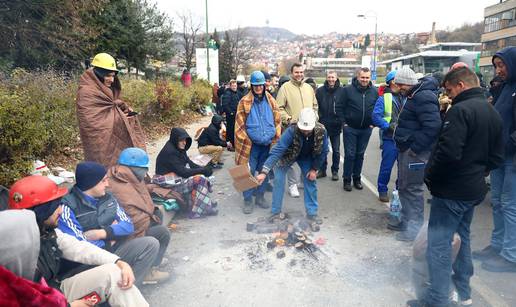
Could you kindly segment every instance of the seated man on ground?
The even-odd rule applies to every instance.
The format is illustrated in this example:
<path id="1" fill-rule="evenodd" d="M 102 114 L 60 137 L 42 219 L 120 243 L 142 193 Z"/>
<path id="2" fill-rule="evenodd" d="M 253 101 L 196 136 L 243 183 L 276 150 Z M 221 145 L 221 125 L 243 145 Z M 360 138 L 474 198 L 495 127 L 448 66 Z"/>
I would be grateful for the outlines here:
<path id="1" fill-rule="evenodd" d="M 161 150 L 157 157 L 156 164 L 156 177 L 168 175 L 175 175 L 184 179 L 179 183 L 171 187 L 172 189 L 184 195 L 190 193 L 190 197 L 184 198 L 189 202 L 188 209 L 189 218 L 198 218 L 208 215 L 216 215 L 218 212 L 216 208 L 217 204 L 209 195 L 212 191 L 212 184 L 207 177 L 212 176 L 212 168 L 209 166 L 202 167 L 196 164 L 188 157 L 187 152 L 192 143 L 192 140 L 184 128 L 172 128 L 170 138 Z M 159 181 L 152 180 L 156 183 Z"/>
<path id="2" fill-rule="evenodd" d="M 170 234 L 166 226 L 162 225 L 162 213 L 154 204 L 148 188 L 144 180 L 147 174 L 149 163 L 149 157 L 145 151 L 139 148 L 131 147 L 123 150 L 120 155 L 118 160 L 117 165 L 111 167 L 108 172 L 109 184 L 113 194 L 133 222 L 134 226 L 134 234 L 130 237 L 139 239 L 151 237 L 159 242 L 159 249 L 157 255 L 154 259 L 152 264 L 153 268 L 150 273 L 145 279 L 145 283 L 154 283 L 161 282 L 170 278 L 168 273 L 157 270 L 157 266 L 161 265 L 170 240 Z"/>
<path id="3" fill-rule="evenodd" d="M 217 114 L 212 117 L 211 124 L 206 128 L 202 132 L 198 139 L 198 149 L 201 154 L 206 154 L 212 156 L 212 159 L 210 163 L 212 167 L 217 169 L 222 168 L 223 164 L 220 159 L 225 147 L 227 146 L 226 142 L 220 138 L 220 131 L 223 118 Z"/>
<path id="4" fill-rule="evenodd" d="M 109 181 L 106 169 L 101 164 L 94 162 L 80 162 L 76 168 L 76 183 L 67 195 L 63 199 L 63 213 L 60 218 L 58 226 L 60 230 L 75 237 L 79 240 L 85 240 L 97 246 L 112 252 L 124 259 L 134 268 L 137 284 L 152 284 L 164 281 L 169 278 L 169 274 L 165 272 L 160 272 L 151 267 L 160 265 L 162 254 L 168 245 L 170 237 L 167 230 L 159 228 L 155 231 L 142 232 L 137 236 L 133 236 L 135 232 L 133 223 L 112 193 L 105 191 L 109 186 Z"/>
<path id="5" fill-rule="evenodd" d="M 135 279 L 130 265 L 125 262 L 118 256 L 87 242 L 80 241 L 56 228 L 62 211 L 61 199 L 68 191 L 64 188 L 60 188 L 48 178 L 43 176 L 30 176 L 17 181 L 12 187 L 9 194 L 9 209 L 29 209 L 34 211 L 39 230 L 39 254 L 33 281 L 39 282 L 43 277 L 48 285 L 62 292 L 71 306 L 88 306 L 92 304 L 87 302 L 82 298 L 94 296 L 102 302 L 108 302 L 112 306 L 149 306 L 136 286 L 133 286 Z M 64 259 L 90 266 L 97 266 L 90 269 L 83 265 L 84 270 L 80 272 L 63 270 L 62 263 Z M 4 238 L 13 238 L 13 233 L 0 236 Z"/>

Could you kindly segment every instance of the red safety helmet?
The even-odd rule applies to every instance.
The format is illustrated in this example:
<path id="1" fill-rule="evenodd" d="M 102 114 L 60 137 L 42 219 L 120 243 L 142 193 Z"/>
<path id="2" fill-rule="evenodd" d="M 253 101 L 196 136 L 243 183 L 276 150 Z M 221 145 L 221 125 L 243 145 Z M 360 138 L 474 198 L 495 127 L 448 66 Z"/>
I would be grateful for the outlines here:
<path id="1" fill-rule="evenodd" d="M 9 209 L 28 209 L 64 196 L 68 193 L 68 189 L 58 187 L 57 184 L 47 177 L 43 176 L 33 175 L 21 179 L 14 183 L 9 192 Z"/>

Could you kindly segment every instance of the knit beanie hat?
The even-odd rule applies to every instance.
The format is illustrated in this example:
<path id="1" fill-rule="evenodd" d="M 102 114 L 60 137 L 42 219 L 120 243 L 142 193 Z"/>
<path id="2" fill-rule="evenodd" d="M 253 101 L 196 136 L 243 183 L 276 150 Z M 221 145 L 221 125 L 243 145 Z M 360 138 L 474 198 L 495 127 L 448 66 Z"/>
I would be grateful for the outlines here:
<path id="1" fill-rule="evenodd" d="M 418 84 L 418 80 L 416 75 L 414 71 L 408 67 L 404 67 L 397 71 L 394 81 L 396 84 L 409 85 L 414 85 Z"/>
<path id="2" fill-rule="evenodd" d="M 107 172 L 104 166 L 96 162 L 86 161 L 78 164 L 76 168 L 76 186 L 82 191 L 86 191 L 90 189 L 95 186 L 103 179 Z"/>

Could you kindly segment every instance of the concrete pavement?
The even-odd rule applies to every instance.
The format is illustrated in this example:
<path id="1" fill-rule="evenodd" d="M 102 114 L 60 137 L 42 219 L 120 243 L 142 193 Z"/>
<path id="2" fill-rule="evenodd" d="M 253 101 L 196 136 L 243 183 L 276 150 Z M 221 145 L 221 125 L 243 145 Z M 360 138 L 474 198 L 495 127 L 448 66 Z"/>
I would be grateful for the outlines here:
<path id="1" fill-rule="evenodd" d="M 327 178 L 318 180 L 320 210 L 319 214 L 324 220 L 321 231 L 313 234 L 313 238 L 324 238 L 327 242 L 321 247 L 322 253 L 317 252 L 318 261 L 293 248 L 281 247 L 269 252 L 265 246 L 271 235 L 246 232 L 246 222 L 270 215 L 270 211 L 258 208 L 250 215 L 244 215 L 241 210 L 243 199 L 233 188 L 227 171 L 233 164 L 233 153 L 224 152 L 225 168 L 215 172 L 216 180 L 214 196 L 219 202 L 220 212 L 218 216 L 197 220 L 179 219 L 166 255 L 170 260 L 166 269 L 172 272 L 173 280 L 163 285 L 143 287 L 143 292 L 152 306 L 374 306 L 404 306 L 407 299 L 413 298 L 413 291 L 410 284 L 410 266 L 411 244 L 394 241 L 394 234 L 386 229 L 387 209 L 370 190 L 346 192 L 342 190 L 342 181 L 334 182 Z M 478 276 L 485 293 L 474 292 L 475 306 L 490 306 L 485 299 L 494 302 L 491 306 L 516 305 L 509 283 L 514 285 L 514 275 L 500 275 L 492 276 L 481 271 Z M 368 149 L 364 169 L 364 176 L 375 185 L 379 161 L 378 136 L 374 132 Z M 473 239 L 474 246 L 482 247 L 490 231 L 488 210 L 482 206 L 475 216 Z M 284 211 L 296 215 L 304 215 L 304 208 L 302 198 L 295 199 L 285 196 Z M 148 146 L 152 162 L 168 137 Z M 208 117 L 188 128 L 190 135 L 199 127 L 210 122 Z M 282 248 L 287 256 L 282 259 L 276 259 L 276 252 Z M 493 283 L 502 276 L 511 282 Z M 190 155 L 198 154 L 197 149 L 191 148 Z M 266 199 L 270 202 L 272 194 L 266 193 Z M 480 218 L 482 227 L 475 226 Z"/>

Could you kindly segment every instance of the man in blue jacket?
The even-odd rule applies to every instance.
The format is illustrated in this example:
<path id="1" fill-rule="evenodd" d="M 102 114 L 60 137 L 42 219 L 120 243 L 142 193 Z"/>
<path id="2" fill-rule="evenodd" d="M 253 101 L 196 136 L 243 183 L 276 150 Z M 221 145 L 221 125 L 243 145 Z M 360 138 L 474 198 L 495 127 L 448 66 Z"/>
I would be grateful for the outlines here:
<path id="1" fill-rule="evenodd" d="M 439 86 L 437 80 L 432 77 L 423 77 L 419 83 L 414 71 L 407 67 L 399 70 L 396 74 L 394 81 L 400 89 L 400 93 L 407 99 L 401 110 L 398 119 L 398 123 L 394 132 L 394 140 L 399 151 L 398 160 L 398 188 L 400 200 L 402 207 L 400 225 L 388 225 L 389 229 L 401 231 L 395 238 L 401 241 L 413 241 L 423 223 L 424 203 L 424 169 L 430 155 L 432 146 L 435 142 L 441 126 L 441 121 L 438 104 L 438 100 L 435 92 Z"/>
<path id="2" fill-rule="evenodd" d="M 275 176 L 274 181 L 272 208 L 272 219 L 281 213 L 284 191 L 286 174 L 290 166 L 295 162 L 297 162 L 302 172 L 304 180 L 304 200 L 307 218 L 313 223 L 321 224 L 322 220 L 318 218 L 318 205 L 316 180 L 317 172 L 320 168 L 328 152 L 328 142 L 326 130 L 322 124 L 316 122 L 317 120 L 316 114 L 312 108 L 305 108 L 301 110 L 297 124 L 289 126 L 282 135 L 278 143 L 271 149 L 270 154 L 261 170 L 260 174 L 256 177 L 259 183 L 263 182 L 271 169 L 275 166 L 274 171 Z"/>
<path id="3" fill-rule="evenodd" d="M 69 193 L 62 198 L 63 210 L 58 222 L 58 228 L 63 232 L 73 236 L 80 241 L 85 241 L 112 252 L 125 260 L 133 267 L 137 284 L 154 284 L 170 278 L 168 273 L 150 269 L 161 251 L 159 242 L 155 237 L 147 236 L 130 239 L 128 237 L 134 233 L 134 227 L 132 221 L 111 193 L 105 190 L 109 186 L 106 168 L 98 163 L 88 161 L 79 163 L 76 168 L 76 183 Z"/>
<path id="4" fill-rule="evenodd" d="M 373 124 L 381 129 L 383 142 L 382 151 L 382 158 L 377 183 L 379 196 L 379 200 L 383 202 L 389 202 L 388 191 L 388 184 L 390 180 L 392 169 L 397 158 L 398 152 L 396 145 L 393 139 L 393 134 L 403 103 L 403 99 L 398 94 L 399 90 L 394 81 L 395 76 L 397 71 L 395 70 L 388 73 L 386 77 L 387 86 L 385 87 L 384 94 L 377 99 L 372 116 Z"/>
<path id="5" fill-rule="evenodd" d="M 502 118 L 503 124 L 502 134 L 504 147 L 504 164 L 491 172 L 491 186 L 494 228 L 492 233 L 490 245 L 479 252 L 472 253 L 474 257 L 484 261 L 481 266 L 488 271 L 497 272 L 516 272 L 516 120 L 515 116 L 516 106 L 516 57 L 516 47 L 508 47 L 501 50 L 494 55 L 492 60 L 497 75 L 505 82 L 494 106 Z"/>
<path id="6" fill-rule="evenodd" d="M 353 186 L 359 190 L 363 189 L 361 182 L 361 174 L 365 152 L 372 132 L 372 121 L 371 117 L 374 106 L 378 96 L 378 91 L 370 81 L 371 73 L 369 69 L 364 67 L 357 71 L 356 77 L 354 77 L 351 85 L 345 87 L 341 97 L 335 106 L 337 115 L 338 115 L 343 125 L 343 137 L 345 154 L 344 158 L 343 173 L 343 187 L 345 191 L 351 192 L 352 188 L 351 182 L 353 178 Z"/>

